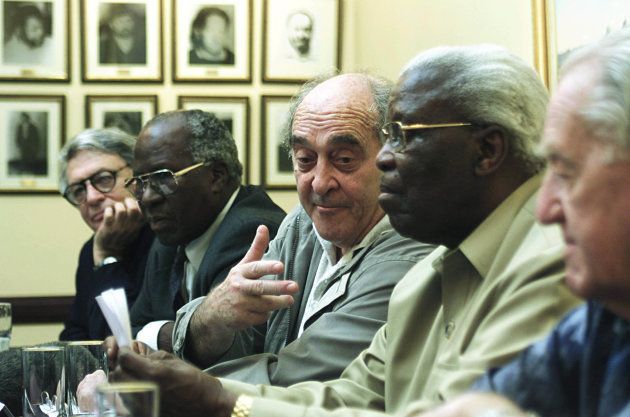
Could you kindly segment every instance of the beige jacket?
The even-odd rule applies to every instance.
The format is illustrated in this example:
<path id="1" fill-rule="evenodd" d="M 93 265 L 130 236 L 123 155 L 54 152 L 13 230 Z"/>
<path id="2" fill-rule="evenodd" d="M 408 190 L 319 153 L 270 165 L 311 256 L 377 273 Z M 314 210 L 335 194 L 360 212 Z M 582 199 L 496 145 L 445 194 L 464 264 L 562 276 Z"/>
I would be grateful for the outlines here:
<path id="1" fill-rule="evenodd" d="M 369 348 L 361 353 L 346 369 L 340 379 L 322 383 L 307 382 L 286 388 L 250 385 L 222 380 L 225 386 L 232 391 L 257 396 L 253 404 L 251 417 L 312 416 L 366 416 L 426 409 L 465 391 L 486 369 L 506 362 L 531 343 L 544 336 L 567 311 L 578 304 L 563 283 L 562 239 L 558 228 L 539 225 L 534 219 L 535 195 L 541 180 L 538 175 L 524 184 L 507 199 L 456 249 L 439 248 L 412 269 L 395 288 L 390 303 L 387 322 L 375 336 Z"/>

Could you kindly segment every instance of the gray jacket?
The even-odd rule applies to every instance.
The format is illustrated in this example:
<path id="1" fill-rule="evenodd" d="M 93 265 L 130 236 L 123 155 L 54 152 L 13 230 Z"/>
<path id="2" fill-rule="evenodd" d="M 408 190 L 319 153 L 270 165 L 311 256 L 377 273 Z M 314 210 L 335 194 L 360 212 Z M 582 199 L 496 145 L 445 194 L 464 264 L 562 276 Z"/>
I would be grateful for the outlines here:
<path id="1" fill-rule="evenodd" d="M 386 322 L 389 298 L 395 285 L 411 267 L 431 252 L 434 247 L 402 237 L 389 225 L 373 243 L 355 253 L 351 261 L 335 273 L 328 283 L 328 288 L 337 282 L 335 291 L 327 291 L 318 305 L 318 310 L 307 319 L 302 335 L 298 337 L 300 325 L 321 257 L 324 251 L 315 234 L 311 220 L 301 206 L 285 217 L 276 237 L 271 243 L 264 259 L 281 260 L 285 266 L 284 274 L 264 279 L 290 279 L 296 281 L 300 289 L 291 308 L 275 311 L 265 325 L 238 333 L 230 349 L 206 371 L 214 375 L 247 382 L 287 386 L 305 380 L 326 380 L 338 377 L 351 360 L 368 346 L 377 330 Z M 203 299 L 199 298 L 178 311 L 174 340 L 175 353 L 182 357 L 185 345 L 185 335 L 194 310 Z"/>

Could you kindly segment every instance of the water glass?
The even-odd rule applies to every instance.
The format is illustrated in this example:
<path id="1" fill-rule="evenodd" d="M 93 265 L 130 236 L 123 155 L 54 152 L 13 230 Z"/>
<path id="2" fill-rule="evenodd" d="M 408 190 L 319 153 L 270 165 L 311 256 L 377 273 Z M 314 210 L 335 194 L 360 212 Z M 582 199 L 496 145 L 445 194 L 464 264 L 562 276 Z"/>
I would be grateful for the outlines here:
<path id="1" fill-rule="evenodd" d="M 11 304 L 3 301 L 0 305 L 0 352 L 4 351 L 9 349 L 11 337 L 12 323 L 12 313 Z"/>
<path id="2" fill-rule="evenodd" d="M 124 383 L 115 383 L 102 385 L 97 388 L 98 417 L 159 417 L 159 390 L 156 384 L 148 382 L 126 382 Z"/>
<path id="3" fill-rule="evenodd" d="M 64 346 L 40 346 L 38 347 L 22 348 L 23 380 L 23 417 L 50 417 L 65 416 L 65 389 Z"/>
<path id="4" fill-rule="evenodd" d="M 107 376 L 108 370 L 106 353 L 102 345 L 103 341 L 96 341 L 74 341 L 66 344 L 65 359 L 66 364 L 67 410 L 69 416 L 88 416 L 95 415 L 96 411 L 95 391 L 96 386 L 107 381 Z"/>

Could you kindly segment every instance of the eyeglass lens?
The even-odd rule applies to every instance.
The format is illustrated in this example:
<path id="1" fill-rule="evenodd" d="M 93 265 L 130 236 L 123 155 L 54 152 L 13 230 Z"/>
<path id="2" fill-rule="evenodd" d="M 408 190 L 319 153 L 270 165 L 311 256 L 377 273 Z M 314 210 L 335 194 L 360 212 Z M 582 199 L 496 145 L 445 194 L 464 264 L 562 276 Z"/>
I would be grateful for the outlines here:
<path id="1" fill-rule="evenodd" d="M 402 146 L 405 142 L 403 136 L 404 132 L 400 124 L 392 122 L 387 125 L 387 141 L 389 142 L 390 146 L 396 149 Z"/>
<path id="2" fill-rule="evenodd" d="M 108 171 L 103 171 L 95 174 L 80 183 L 68 187 L 66 194 L 67 198 L 74 204 L 82 204 L 87 198 L 86 182 L 89 181 L 92 186 L 101 193 L 105 193 L 109 192 L 114 188 L 116 181 L 116 173 Z"/>
<path id="3" fill-rule="evenodd" d="M 174 193 L 177 188 L 177 183 L 174 174 L 168 170 L 160 171 L 151 174 L 146 178 L 135 178 L 128 184 L 128 188 L 131 193 L 137 200 L 141 200 L 146 189 L 147 183 L 151 188 L 153 190 L 161 195 L 169 195 Z"/>

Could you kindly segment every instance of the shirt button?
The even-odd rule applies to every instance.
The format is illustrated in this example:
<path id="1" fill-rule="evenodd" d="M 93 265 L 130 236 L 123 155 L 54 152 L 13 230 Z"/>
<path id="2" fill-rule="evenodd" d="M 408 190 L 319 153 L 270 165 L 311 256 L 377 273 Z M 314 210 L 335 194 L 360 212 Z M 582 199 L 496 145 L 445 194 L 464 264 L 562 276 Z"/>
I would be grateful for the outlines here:
<path id="1" fill-rule="evenodd" d="M 452 335 L 452 334 L 455 329 L 455 324 L 453 321 L 449 321 L 445 327 L 445 336 L 448 340 Z"/>

